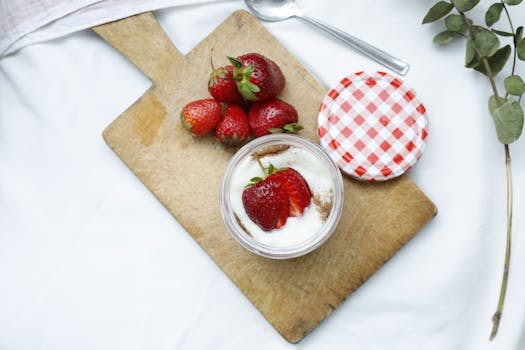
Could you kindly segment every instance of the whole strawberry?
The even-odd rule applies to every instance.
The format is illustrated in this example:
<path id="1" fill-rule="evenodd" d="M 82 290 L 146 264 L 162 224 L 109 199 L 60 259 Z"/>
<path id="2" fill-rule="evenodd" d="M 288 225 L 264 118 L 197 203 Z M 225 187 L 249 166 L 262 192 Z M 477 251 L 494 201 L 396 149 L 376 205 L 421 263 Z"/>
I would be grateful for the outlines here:
<path id="1" fill-rule="evenodd" d="M 235 146 L 244 143 L 250 136 L 250 129 L 247 117 L 243 109 L 237 105 L 229 105 L 225 110 L 223 119 L 218 124 L 216 128 L 216 138 L 223 144 L 227 146 Z"/>
<path id="2" fill-rule="evenodd" d="M 254 102 L 250 109 L 248 118 L 249 124 L 255 136 L 258 137 L 272 133 L 277 133 L 281 132 L 288 133 L 295 133 L 303 128 L 298 123 L 298 114 L 295 108 L 291 105 L 279 99 L 273 99 L 262 102 Z"/>
<path id="3" fill-rule="evenodd" d="M 248 217 L 264 231 L 269 231 L 275 228 L 277 229 L 283 226 L 287 221 L 289 210 L 289 200 L 286 192 L 280 183 L 269 178 L 267 178 L 244 190 L 242 196 L 242 202 Z"/>
<path id="4" fill-rule="evenodd" d="M 218 101 L 226 103 L 243 103 L 243 98 L 237 89 L 237 85 L 233 78 L 233 66 L 229 65 L 228 66 L 216 68 L 211 71 L 209 80 L 208 85 L 208 90 L 211 96 Z"/>
<path id="5" fill-rule="evenodd" d="M 222 114 L 222 107 L 221 103 L 213 99 L 204 99 L 193 101 L 184 106 L 181 113 L 181 121 L 184 127 L 194 136 L 202 136 L 210 133 L 217 126 Z"/>
<path id="6" fill-rule="evenodd" d="M 285 83 L 285 78 L 278 65 L 270 59 L 260 54 L 254 53 L 249 53 L 236 58 L 232 57 L 228 57 L 233 66 L 233 77 L 236 82 L 239 91 L 244 99 L 250 101 L 264 101 L 275 97 L 284 89 Z"/>

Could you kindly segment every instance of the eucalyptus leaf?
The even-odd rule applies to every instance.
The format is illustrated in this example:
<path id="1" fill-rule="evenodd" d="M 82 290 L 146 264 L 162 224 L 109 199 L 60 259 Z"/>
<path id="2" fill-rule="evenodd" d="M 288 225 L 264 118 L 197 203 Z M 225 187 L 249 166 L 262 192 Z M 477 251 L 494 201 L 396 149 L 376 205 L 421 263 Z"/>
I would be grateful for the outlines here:
<path id="1" fill-rule="evenodd" d="M 445 20 L 445 23 L 446 27 L 449 31 L 456 32 L 465 32 L 467 28 L 467 26 L 462 16 L 455 14 L 450 14 L 452 15 L 447 16 Z M 472 24 L 472 20 L 468 19 L 467 20 Z"/>
<path id="2" fill-rule="evenodd" d="M 491 31 L 498 35 L 506 37 L 510 37 L 514 36 L 514 34 L 510 32 L 503 31 L 494 29 L 490 29 L 493 30 Z"/>
<path id="3" fill-rule="evenodd" d="M 471 68 L 476 66 L 479 62 L 479 56 L 476 51 L 475 46 L 472 35 L 469 33 L 467 37 L 466 49 L 465 62 L 465 67 Z"/>
<path id="4" fill-rule="evenodd" d="M 489 99 L 489 110 L 492 115 L 494 114 L 495 109 L 502 105 L 507 101 L 505 98 L 499 97 L 499 99 L 497 100 L 496 97 L 492 95 Z M 498 101 L 499 101 L 499 103 L 497 102 Z"/>
<path id="5" fill-rule="evenodd" d="M 515 5 L 517 5 L 521 3 L 523 1 L 521 0 L 504 0 L 505 3 L 512 6 Z"/>
<path id="6" fill-rule="evenodd" d="M 422 22 L 422 24 L 433 22 L 443 17 L 449 13 L 453 8 L 454 7 L 451 3 L 444 1 L 440 1 L 433 6 L 432 6 L 424 18 Z"/>
<path id="7" fill-rule="evenodd" d="M 485 14 L 485 21 L 486 25 L 490 27 L 500 19 L 501 13 L 504 7 L 503 4 L 498 2 L 499 3 L 495 3 L 490 6 Z"/>
<path id="8" fill-rule="evenodd" d="M 515 96 L 521 96 L 525 91 L 525 84 L 522 79 L 519 75 L 512 75 L 505 78 L 504 83 L 505 88 L 508 93 Z"/>
<path id="9" fill-rule="evenodd" d="M 442 45 L 446 44 L 450 42 L 454 39 L 455 35 L 455 33 L 447 30 L 436 35 L 433 40 L 434 43 Z"/>
<path id="10" fill-rule="evenodd" d="M 521 26 L 517 28 L 516 33 L 514 36 L 514 44 L 516 47 L 522 38 L 523 32 L 523 26 Z"/>
<path id="11" fill-rule="evenodd" d="M 520 136 L 523 130 L 524 116 L 523 111 L 519 103 L 513 99 L 509 99 L 500 105 L 495 107 L 497 104 L 495 96 L 491 96 L 489 99 L 489 108 L 495 124 L 497 135 L 500 142 L 504 144 L 510 144 L 517 140 Z"/>
<path id="12" fill-rule="evenodd" d="M 497 51 L 493 56 L 486 58 L 488 62 L 490 68 L 494 77 L 502 70 L 511 54 L 512 50 L 510 45 L 506 45 Z M 487 75 L 484 66 L 480 61 L 474 68 L 475 70 Z"/>
<path id="13" fill-rule="evenodd" d="M 517 47 L 517 55 L 519 59 L 525 61 L 525 38 L 522 38 Z"/>
<path id="14" fill-rule="evenodd" d="M 479 2 L 481 0 L 456 0 L 454 3 L 457 10 L 461 12 L 466 12 L 470 10 L 476 6 Z"/>
<path id="15" fill-rule="evenodd" d="M 495 54 L 499 47 L 500 43 L 499 39 L 494 33 L 487 29 L 476 25 L 473 29 L 473 34 L 475 46 L 480 55 L 485 57 L 489 57 Z"/>

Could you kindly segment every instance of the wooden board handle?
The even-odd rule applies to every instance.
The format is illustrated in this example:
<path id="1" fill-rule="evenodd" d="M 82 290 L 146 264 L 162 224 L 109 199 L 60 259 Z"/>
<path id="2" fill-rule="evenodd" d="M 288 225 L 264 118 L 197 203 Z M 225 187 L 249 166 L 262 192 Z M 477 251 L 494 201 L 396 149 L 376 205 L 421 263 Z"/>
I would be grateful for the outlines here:
<path id="1" fill-rule="evenodd" d="M 151 79 L 157 85 L 162 85 L 163 81 L 167 81 L 166 76 L 175 76 L 176 66 L 183 63 L 185 58 L 174 46 L 151 12 L 144 13 L 101 25 L 92 28 L 97 34 L 115 48 Z"/>

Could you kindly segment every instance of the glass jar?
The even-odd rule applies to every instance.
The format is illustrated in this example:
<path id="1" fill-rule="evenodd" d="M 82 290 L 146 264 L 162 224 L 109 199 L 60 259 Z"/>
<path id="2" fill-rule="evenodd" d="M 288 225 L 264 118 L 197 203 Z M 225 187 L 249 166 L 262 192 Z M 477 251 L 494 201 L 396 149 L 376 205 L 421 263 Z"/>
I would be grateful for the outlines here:
<path id="1" fill-rule="evenodd" d="M 320 146 L 304 138 L 295 135 L 283 134 L 272 134 L 255 139 L 244 146 L 232 157 L 226 169 L 221 182 L 220 195 L 220 202 L 221 212 L 225 223 L 232 236 L 245 248 L 254 253 L 268 258 L 279 259 L 293 258 L 307 254 L 322 245 L 331 235 L 337 226 L 341 215 L 344 199 L 344 189 L 341 172 L 336 165 Z M 275 166 L 279 167 L 280 162 L 290 167 L 294 167 L 294 156 L 296 157 L 298 166 L 306 164 L 304 177 L 310 185 L 313 195 L 311 204 L 305 211 L 303 216 L 289 218 L 283 228 L 270 231 L 263 234 L 247 231 L 246 225 L 255 225 L 252 221 L 247 222 L 247 215 L 241 203 L 242 192 L 251 179 L 253 174 L 246 170 L 246 164 L 256 163 L 253 156 L 270 149 L 278 149 L 285 150 L 280 154 L 289 153 L 285 156 L 265 156 L 267 162 L 276 162 Z M 315 190 L 312 185 L 326 186 L 331 180 L 331 207 L 328 212 L 324 212 L 324 221 L 317 220 L 316 225 L 310 225 L 309 220 L 315 220 L 312 213 L 307 216 L 307 210 L 319 210 L 319 207 L 311 208 L 317 200 Z M 283 229 L 289 224 L 288 230 Z"/>

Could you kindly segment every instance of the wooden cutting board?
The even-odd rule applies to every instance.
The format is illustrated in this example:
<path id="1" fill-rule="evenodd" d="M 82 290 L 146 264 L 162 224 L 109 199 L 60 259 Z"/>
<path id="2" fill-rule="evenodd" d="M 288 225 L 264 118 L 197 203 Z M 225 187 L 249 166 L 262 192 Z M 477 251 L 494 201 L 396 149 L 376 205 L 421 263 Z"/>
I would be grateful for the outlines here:
<path id="1" fill-rule="evenodd" d="M 282 261 L 271 260 L 257 256 L 243 249 L 230 235 L 222 221 L 218 200 L 221 177 L 232 152 L 223 149 L 213 138 L 191 138 L 181 125 L 179 115 L 182 106 L 192 100 L 206 97 L 211 49 L 216 65 L 226 64 L 226 54 L 235 56 L 249 52 L 260 52 L 277 61 L 288 80 L 281 98 L 297 107 L 301 123 L 305 126 L 302 135 L 318 141 L 315 131 L 318 108 L 325 91 L 291 54 L 251 15 L 242 10 L 234 13 L 185 57 L 176 50 L 151 13 L 143 14 L 93 28 L 96 32 L 132 62 L 153 81 L 154 86 L 106 129 L 103 134 L 105 141 L 183 226 L 187 231 L 285 339 L 293 343 L 299 341 L 376 271 L 436 214 L 436 207 L 406 175 L 385 183 L 363 183 L 345 178 L 345 199 L 342 219 L 331 239 L 320 248 L 304 257 Z M 348 73 L 361 69 L 348 64 Z"/>

